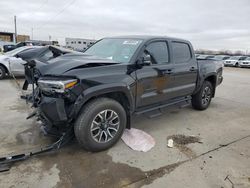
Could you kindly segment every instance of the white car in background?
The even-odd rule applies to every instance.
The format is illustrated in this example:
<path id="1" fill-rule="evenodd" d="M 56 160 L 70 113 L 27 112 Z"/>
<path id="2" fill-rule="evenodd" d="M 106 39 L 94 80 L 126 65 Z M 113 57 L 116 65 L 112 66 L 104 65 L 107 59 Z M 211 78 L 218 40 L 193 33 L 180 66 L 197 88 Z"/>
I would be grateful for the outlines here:
<path id="1" fill-rule="evenodd" d="M 201 54 L 197 57 L 197 59 L 202 60 L 207 60 L 212 59 L 216 56 L 212 55 L 209 55 Z"/>
<path id="2" fill-rule="evenodd" d="M 242 67 L 249 67 L 250 69 L 250 57 L 248 57 L 244 60 L 239 61 L 239 66 Z"/>
<path id="3" fill-rule="evenodd" d="M 24 68 L 23 63 L 25 63 L 22 59 L 18 57 L 18 54 L 25 51 L 36 48 L 41 48 L 38 46 L 24 46 L 26 47 L 21 47 L 8 52 L 2 55 L 0 55 L 0 80 L 4 78 L 6 75 L 7 74 L 12 74 L 16 76 L 23 75 L 24 75 Z"/>
<path id="4" fill-rule="evenodd" d="M 223 61 L 228 59 L 232 56 L 224 55 L 217 55 L 212 59 L 219 61 Z"/>
<path id="5" fill-rule="evenodd" d="M 224 65 L 226 66 L 230 66 L 239 67 L 240 66 L 239 62 L 246 59 L 248 57 L 246 56 L 232 56 L 232 57 L 224 61 Z"/>

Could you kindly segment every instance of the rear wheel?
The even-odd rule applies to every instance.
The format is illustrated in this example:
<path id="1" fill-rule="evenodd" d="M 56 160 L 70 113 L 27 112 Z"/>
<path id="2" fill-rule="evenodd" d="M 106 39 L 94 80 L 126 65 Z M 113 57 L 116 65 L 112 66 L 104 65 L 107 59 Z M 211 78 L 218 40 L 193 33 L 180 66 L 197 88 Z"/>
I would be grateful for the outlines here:
<path id="1" fill-rule="evenodd" d="M 192 100 L 192 104 L 193 108 L 199 110 L 203 110 L 207 109 L 210 104 L 212 97 L 213 91 L 213 87 L 211 83 L 212 82 L 206 81 L 204 81 L 203 85 L 199 91 L 199 92 L 194 95 L 193 94 Z"/>
<path id="2" fill-rule="evenodd" d="M 75 124 L 74 129 L 76 137 L 80 145 L 89 151 L 101 151 L 109 148 L 113 146 L 120 138 L 126 126 L 126 113 L 124 109 L 121 104 L 116 101 L 112 99 L 106 98 L 100 98 L 92 101 L 86 104 L 86 105 L 80 114 Z"/>
<path id="3" fill-rule="evenodd" d="M 0 65 L 0 80 L 4 78 L 6 75 L 6 71 L 4 67 Z"/>

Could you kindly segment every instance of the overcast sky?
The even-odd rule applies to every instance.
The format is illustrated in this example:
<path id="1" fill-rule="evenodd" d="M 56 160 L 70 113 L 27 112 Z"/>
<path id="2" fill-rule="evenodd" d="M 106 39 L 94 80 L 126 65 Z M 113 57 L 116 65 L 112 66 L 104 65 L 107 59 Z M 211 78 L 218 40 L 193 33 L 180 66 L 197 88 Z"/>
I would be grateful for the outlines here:
<path id="1" fill-rule="evenodd" d="M 17 15 L 17 24 L 18 34 L 26 34 L 31 35 L 32 26 L 34 39 L 48 40 L 50 35 L 55 40 L 63 41 L 65 37 L 93 38 L 98 39 L 107 36 L 137 34 L 158 35 L 162 35 L 185 38 L 191 41 L 196 49 L 211 49 L 250 50 L 250 0 L 32 0 L 0 0 L 0 31 L 14 31 L 13 16 Z"/>

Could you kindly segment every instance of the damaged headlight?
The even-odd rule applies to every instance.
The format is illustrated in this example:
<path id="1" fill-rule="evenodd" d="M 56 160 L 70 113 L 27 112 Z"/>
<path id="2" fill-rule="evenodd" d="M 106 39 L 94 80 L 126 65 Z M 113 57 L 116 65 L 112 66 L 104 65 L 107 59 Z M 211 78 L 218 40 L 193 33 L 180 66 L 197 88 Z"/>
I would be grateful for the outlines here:
<path id="1" fill-rule="evenodd" d="M 38 81 L 38 85 L 40 89 L 44 91 L 51 92 L 63 93 L 68 89 L 72 88 L 73 87 L 78 83 L 77 79 L 61 80 L 53 80 L 39 79 Z"/>

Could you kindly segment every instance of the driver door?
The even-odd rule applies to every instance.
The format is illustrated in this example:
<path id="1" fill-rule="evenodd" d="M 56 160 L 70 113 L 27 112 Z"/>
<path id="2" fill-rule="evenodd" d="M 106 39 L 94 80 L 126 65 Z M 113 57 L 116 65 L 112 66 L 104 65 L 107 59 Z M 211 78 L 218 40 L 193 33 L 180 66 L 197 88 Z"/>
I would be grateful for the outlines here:
<path id="1" fill-rule="evenodd" d="M 143 54 L 140 56 L 144 56 L 148 53 L 151 58 L 151 65 L 146 65 L 136 71 L 137 81 L 137 86 L 136 107 L 141 108 L 152 105 L 156 105 L 165 101 L 171 98 L 171 88 L 173 87 L 174 79 L 174 64 L 170 61 L 169 52 L 168 42 L 164 40 L 160 40 L 158 41 L 154 41 L 148 44 L 145 49 Z"/>

